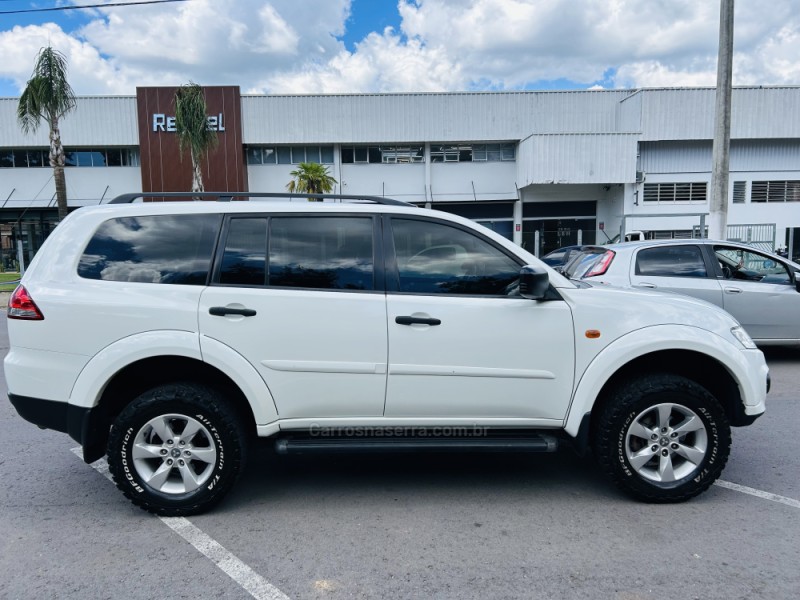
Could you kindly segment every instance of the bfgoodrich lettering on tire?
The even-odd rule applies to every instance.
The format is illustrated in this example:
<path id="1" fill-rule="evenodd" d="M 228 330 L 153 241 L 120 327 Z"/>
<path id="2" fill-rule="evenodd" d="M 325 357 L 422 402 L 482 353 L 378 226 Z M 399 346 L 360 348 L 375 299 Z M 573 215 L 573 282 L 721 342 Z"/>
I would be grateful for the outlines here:
<path id="1" fill-rule="evenodd" d="M 729 422 L 719 403 L 705 388 L 686 378 L 667 374 L 652 374 L 630 381 L 614 390 L 594 425 L 593 432 L 594 451 L 601 467 L 622 490 L 639 499 L 651 502 L 680 502 L 695 496 L 708 488 L 720 475 L 728 459 L 731 439 Z"/>
<path id="2" fill-rule="evenodd" d="M 246 449 L 242 427 L 235 413 L 213 389 L 194 383 L 162 384 L 143 393 L 124 409 L 113 423 L 108 446 L 108 460 L 111 473 L 118 488 L 135 504 L 149 511 L 166 516 L 198 514 L 219 502 L 236 481 L 243 467 Z"/>

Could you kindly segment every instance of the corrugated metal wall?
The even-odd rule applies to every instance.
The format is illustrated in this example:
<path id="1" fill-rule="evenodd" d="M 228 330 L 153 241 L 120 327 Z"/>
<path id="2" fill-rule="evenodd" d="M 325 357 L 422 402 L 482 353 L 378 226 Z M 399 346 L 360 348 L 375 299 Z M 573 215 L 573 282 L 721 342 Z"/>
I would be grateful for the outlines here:
<path id="1" fill-rule="evenodd" d="M 139 142 L 136 108 L 136 98 L 129 96 L 111 96 L 107 97 L 78 97 L 76 109 L 64 118 L 61 125 L 62 141 L 68 146 L 138 146 Z M 49 145 L 47 124 L 43 122 L 35 134 L 24 135 L 19 126 L 16 115 L 18 98 L 0 98 L 0 147 L 29 147 Z"/>
<path id="2" fill-rule="evenodd" d="M 517 178 L 517 185 L 521 187 L 533 184 L 560 183 L 622 183 L 635 181 L 637 146 L 638 134 L 573 134 L 571 135 L 536 135 L 528 137 L 520 143 L 517 158 L 518 173 Z"/>
<path id="3" fill-rule="evenodd" d="M 710 173 L 712 164 L 712 141 L 693 141 L 640 142 L 640 154 L 639 169 L 647 173 Z M 730 168 L 732 172 L 764 171 L 800 171 L 800 140 L 731 140 Z"/>
<path id="4" fill-rule="evenodd" d="M 695 88 L 691 89 L 648 89 L 642 91 L 642 140 L 684 140 L 713 138 L 715 88 Z M 737 88 L 732 91 L 732 138 L 746 139 L 763 138 L 791 138 L 800 137 L 800 87 L 778 87 L 760 88 Z"/>
<path id="5" fill-rule="evenodd" d="M 242 96 L 242 108 L 245 143 L 331 143 L 488 141 L 517 140 L 531 133 L 574 132 L 606 133 L 616 131 L 616 106 L 621 99 L 629 95 L 630 91 L 582 91 L 578 92 L 525 92 L 491 93 L 411 94 L 309 96 Z"/>

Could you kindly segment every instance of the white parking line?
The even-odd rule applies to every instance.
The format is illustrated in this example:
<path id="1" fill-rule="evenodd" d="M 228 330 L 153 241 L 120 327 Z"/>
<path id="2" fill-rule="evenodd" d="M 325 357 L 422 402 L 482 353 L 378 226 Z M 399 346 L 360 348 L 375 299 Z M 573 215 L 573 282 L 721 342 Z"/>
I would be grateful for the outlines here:
<path id="1" fill-rule="evenodd" d="M 800 501 L 768 492 L 726 481 L 722 480 L 716 480 L 715 485 L 728 489 L 757 497 L 763 499 L 787 505 L 796 508 L 800 508 Z"/>
<path id="2" fill-rule="evenodd" d="M 290 600 L 286 595 L 233 554 L 187 519 L 183 517 L 159 517 L 161 521 L 184 539 L 197 550 L 217 565 L 220 569 L 257 600 Z M 102 459 L 90 465 L 97 471 L 113 482 L 106 460 Z M 82 450 L 79 446 L 71 450 L 77 456 L 82 459 Z"/>

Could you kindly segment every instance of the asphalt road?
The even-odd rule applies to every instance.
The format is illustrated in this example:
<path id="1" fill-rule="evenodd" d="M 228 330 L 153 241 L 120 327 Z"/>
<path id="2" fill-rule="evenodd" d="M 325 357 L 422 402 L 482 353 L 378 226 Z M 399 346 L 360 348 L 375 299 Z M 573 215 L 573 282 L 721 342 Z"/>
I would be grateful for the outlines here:
<path id="1" fill-rule="evenodd" d="M 786 504 L 716 486 L 698 498 L 681 505 L 653 506 L 630 501 L 605 482 L 590 460 L 579 460 L 566 449 L 554 455 L 515 455 L 276 457 L 266 445 L 257 449 L 242 480 L 225 502 L 210 514 L 190 518 L 190 522 L 290 598 L 606 598 L 621 599 L 797 598 L 800 594 L 800 447 L 797 432 L 800 421 L 800 350 L 774 350 L 767 353 L 774 381 L 766 415 L 749 428 L 734 429 L 733 450 L 723 480 L 789 498 Z M 0 401 L 0 598 L 153 599 L 194 598 L 252 598 L 244 588 L 159 519 L 131 506 L 107 479 L 70 451 L 77 445 L 64 434 L 40 430 L 21 419 L 7 401 Z M 8 349 L 6 326 L 0 326 L 0 355 Z"/>

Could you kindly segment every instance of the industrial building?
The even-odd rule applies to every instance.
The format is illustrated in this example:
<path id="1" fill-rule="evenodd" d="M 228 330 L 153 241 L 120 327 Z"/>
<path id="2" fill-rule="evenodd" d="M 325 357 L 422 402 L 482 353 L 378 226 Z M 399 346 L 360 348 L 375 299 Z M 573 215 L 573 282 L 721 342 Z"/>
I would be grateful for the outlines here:
<path id="1" fill-rule="evenodd" d="M 540 255 L 558 247 L 576 243 L 604 243 L 623 232 L 642 231 L 649 237 L 687 237 L 701 233 L 709 207 L 715 90 L 711 88 L 338 95 L 241 95 L 238 86 L 205 87 L 210 122 L 221 142 L 203 166 L 207 191 L 284 192 L 297 163 L 313 161 L 327 165 L 338 182 L 334 193 L 385 196 L 470 217 Z M 65 172 L 70 208 L 107 202 L 118 194 L 140 191 L 189 191 L 191 182 L 189 157 L 180 158 L 172 119 L 175 88 L 138 88 L 136 96 L 80 97 L 76 109 L 63 119 L 61 131 L 69 165 Z M 794 256 L 800 256 L 800 87 L 747 87 L 733 89 L 728 238 L 748 241 L 770 249 L 790 245 Z M 27 262 L 57 221 L 46 123 L 34 134 L 24 135 L 16 120 L 17 98 L 1 98 L 0 103 L 0 224 L 4 266 L 14 261 L 19 241 Z"/>

